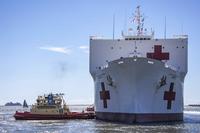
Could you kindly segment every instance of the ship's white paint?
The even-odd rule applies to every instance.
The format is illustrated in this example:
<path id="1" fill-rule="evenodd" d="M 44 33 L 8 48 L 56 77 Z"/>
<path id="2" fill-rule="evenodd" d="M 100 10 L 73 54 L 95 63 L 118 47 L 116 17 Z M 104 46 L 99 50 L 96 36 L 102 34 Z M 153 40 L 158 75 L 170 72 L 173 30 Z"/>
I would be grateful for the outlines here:
<path id="1" fill-rule="evenodd" d="M 187 72 L 187 38 L 183 38 L 179 39 L 163 39 L 143 40 L 137 40 L 139 41 L 133 40 L 128 40 L 130 41 L 124 40 L 106 40 L 100 39 L 90 40 L 90 70 L 91 74 L 94 74 L 96 70 L 100 67 L 104 66 L 109 62 L 120 58 L 121 57 L 131 57 L 135 56 L 144 57 L 146 58 L 146 54 L 150 52 L 154 52 L 154 45 L 162 45 L 163 49 L 161 50 L 164 52 L 169 52 L 170 54 L 170 60 L 166 61 L 166 65 L 170 66 L 172 68 L 177 69 L 177 71 L 183 72 L 185 75 Z"/>
<path id="2" fill-rule="evenodd" d="M 183 90 L 184 78 L 187 72 L 187 38 L 180 38 L 176 39 L 164 39 L 142 40 L 114 40 L 92 39 L 90 41 L 90 72 L 93 78 L 95 87 L 95 107 L 97 112 L 106 112 L 129 113 L 183 113 Z M 162 45 L 162 52 L 170 52 L 169 60 L 163 61 L 156 60 L 147 58 L 147 53 L 154 53 L 154 45 Z M 169 91 L 170 85 L 173 81 L 174 85 L 173 91 L 176 92 L 175 100 L 172 103 L 171 109 L 167 109 L 167 102 L 164 98 L 164 92 Z M 110 98 L 107 102 L 107 108 L 104 109 L 103 102 L 100 98 L 100 91 L 102 91 L 101 82 L 105 82 L 105 89 L 110 91 Z M 159 88 L 159 83 L 162 76 L 167 76 L 167 84 Z M 107 78 L 108 74 L 112 78 L 113 82 L 113 86 L 109 86 Z"/>
<path id="3" fill-rule="evenodd" d="M 154 60 L 150 60 L 146 58 L 128 58 L 122 59 L 123 63 L 119 60 L 109 63 L 108 67 L 104 69 L 97 72 L 95 80 L 95 98 L 96 104 L 95 102 L 97 112 L 101 112 L 134 113 L 167 113 L 171 112 L 175 113 L 179 113 L 183 111 L 183 94 L 182 85 L 183 81 L 181 81 L 176 72 L 168 68 L 166 68 L 162 62 Z M 171 82 L 175 83 L 174 89 L 172 90 L 176 92 L 176 97 L 175 101 L 172 101 L 172 106 L 170 110 L 167 109 L 167 101 L 163 100 L 164 95 L 164 91 L 169 91 L 170 85 Z M 107 100 L 108 105 L 108 109 L 103 107 L 103 102 L 100 98 L 100 91 L 102 91 L 101 82 L 105 82 L 105 88 L 110 91 L 110 98 L 111 99 Z M 159 88 L 159 82 L 163 75 L 167 75 L 167 84 Z M 109 74 L 112 77 L 114 86 L 109 86 L 106 78 Z M 153 64 L 147 62 L 149 61 L 153 62 Z M 173 76 L 176 75 L 176 77 Z"/>

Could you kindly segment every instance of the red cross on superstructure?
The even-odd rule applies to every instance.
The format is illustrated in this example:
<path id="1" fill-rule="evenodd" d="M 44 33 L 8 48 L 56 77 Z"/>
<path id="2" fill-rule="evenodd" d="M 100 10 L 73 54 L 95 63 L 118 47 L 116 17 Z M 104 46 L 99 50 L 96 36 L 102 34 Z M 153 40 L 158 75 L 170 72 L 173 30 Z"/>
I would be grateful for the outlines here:
<path id="1" fill-rule="evenodd" d="M 108 90 L 107 92 L 105 89 L 105 85 L 104 82 L 101 82 L 101 85 L 102 91 L 100 91 L 100 99 L 104 101 L 103 102 L 104 108 L 107 108 L 107 100 L 111 99 L 110 98 L 110 94 Z"/>
<path id="2" fill-rule="evenodd" d="M 167 100 L 167 109 L 171 109 L 172 100 L 173 102 L 175 99 L 176 92 L 173 92 L 174 84 L 175 83 L 171 83 L 170 86 L 170 87 L 169 91 L 165 91 L 164 94 L 164 100 Z"/>
<path id="3" fill-rule="evenodd" d="M 161 61 L 162 60 L 169 60 L 169 53 L 162 53 L 162 45 L 155 45 L 154 48 L 154 53 L 147 53 L 147 58 L 156 59 Z"/>

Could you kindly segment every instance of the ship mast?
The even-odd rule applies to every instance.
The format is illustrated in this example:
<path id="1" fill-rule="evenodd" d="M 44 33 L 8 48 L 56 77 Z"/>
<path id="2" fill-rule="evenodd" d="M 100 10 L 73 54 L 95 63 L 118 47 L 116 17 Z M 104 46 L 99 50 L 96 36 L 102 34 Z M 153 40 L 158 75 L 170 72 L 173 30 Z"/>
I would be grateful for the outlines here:
<path id="1" fill-rule="evenodd" d="M 140 7 L 141 6 L 137 6 L 134 16 L 133 22 L 135 23 L 137 28 L 136 27 L 137 33 L 138 36 L 143 35 L 143 32 L 144 28 L 143 30 L 144 24 L 144 18 L 142 14 L 141 16 Z"/>
<path id="2" fill-rule="evenodd" d="M 137 32 L 133 33 L 133 29 L 131 28 L 129 28 L 128 35 L 124 35 L 123 31 L 122 30 L 122 35 L 125 39 L 126 40 L 150 40 L 154 37 L 154 33 L 155 32 L 151 31 L 151 35 L 150 33 L 149 35 L 146 28 L 144 28 L 144 20 L 145 20 L 144 16 L 141 12 L 140 10 L 140 6 L 137 6 L 133 16 L 133 19 L 130 21 L 135 24 L 133 25 L 136 26 L 136 31 Z"/>

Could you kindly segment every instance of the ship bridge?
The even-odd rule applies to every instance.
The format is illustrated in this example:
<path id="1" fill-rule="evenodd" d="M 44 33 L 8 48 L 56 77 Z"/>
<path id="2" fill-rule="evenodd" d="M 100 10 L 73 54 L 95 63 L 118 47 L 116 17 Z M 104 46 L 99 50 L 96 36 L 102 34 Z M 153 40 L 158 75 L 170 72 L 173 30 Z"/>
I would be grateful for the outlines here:
<path id="1" fill-rule="evenodd" d="M 124 36 L 122 37 L 126 40 L 149 40 L 153 39 L 153 36 L 151 35 L 135 35 L 137 36 L 131 35 L 126 35 L 128 36 Z"/>

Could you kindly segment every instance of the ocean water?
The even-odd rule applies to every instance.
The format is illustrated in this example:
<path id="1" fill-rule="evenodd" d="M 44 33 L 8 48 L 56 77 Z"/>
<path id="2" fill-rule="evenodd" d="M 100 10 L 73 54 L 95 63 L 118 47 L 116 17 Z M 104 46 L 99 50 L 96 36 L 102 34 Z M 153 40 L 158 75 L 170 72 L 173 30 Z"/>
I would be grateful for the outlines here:
<path id="1" fill-rule="evenodd" d="M 184 121 L 182 122 L 155 123 L 137 124 L 128 124 L 116 123 L 104 122 L 96 120 L 62 120 L 48 121 L 50 120 L 42 121 L 16 121 L 13 116 L 16 110 L 24 110 L 20 107 L 10 107 L 0 106 L 0 133 L 114 133 L 168 133 L 200 133 L 200 107 L 185 107 L 184 116 Z M 70 106 L 70 108 L 74 111 L 80 111 L 85 107 L 81 106 Z"/>

